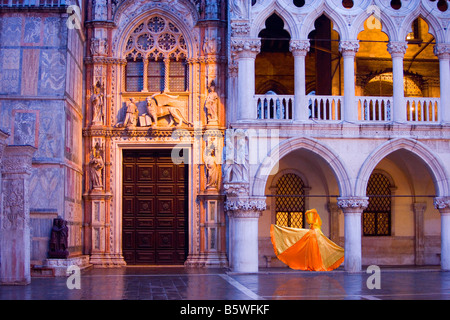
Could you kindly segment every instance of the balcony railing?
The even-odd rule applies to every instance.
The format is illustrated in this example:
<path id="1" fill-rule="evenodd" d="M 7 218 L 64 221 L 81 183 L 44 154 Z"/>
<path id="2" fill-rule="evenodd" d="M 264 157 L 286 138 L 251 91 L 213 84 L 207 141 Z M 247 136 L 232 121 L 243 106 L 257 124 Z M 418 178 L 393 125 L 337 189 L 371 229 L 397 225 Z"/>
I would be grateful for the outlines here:
<path id="1" fill-rule="evenodd" d="M 343 96 L 323 96 L 315 95 L 313 96 L 309 96 L 307 97 L 309 112 L 309 119 L 320 120 L 337 121 L 342 120 Z"/>
<path id="2" fill-rule="evenodd" d="M 0 0 L 0 8 L 9 7 L 13 8 L 16 7 L 61 7 L 66 6 L 67 2 L 66 0 Z"/>
<path id="3" fill-rule="evenodd" d="M 362 96 L 356 97 L 358 109 L 358 120 L 367 121 L 392 121 L 392 115 L 391 108 L 393 104 L 393 97 L 378 97 Z"/>
<path id="4" fill-rule="evenodd" d="M 256 95 L 255 99 L 258 120 L 294 120 L 294 95 L 279 95 L 269 94 L 267 95 Z M 355 101 L 358 112 L 358 121 L 369 122 L 389 122 L 394 121 L 394 110 L 393 97 L 356 96 Z M 344 96 L 328 96 L 308 95 L 305 99 L 309 114 L 309 119 L 316 121 L 340 121 L 344 119 Z M 422 123 L 437 123 L 439 120 L 439 106 L 440 98 L 405 97 L 405 110 L 407 122 Z"/>
<path id="5" fill-rule="evenodd" d="M 405 98 L 406 102 L 407 114 L 407 121 L 418 122 L 436 122 L 439 120 L 438 113 L 439 98 L 427 98 L 409 97 Z"/>
<path id="6" fill-rule="evenodd" d="M 288 95 L 268 95 L 256 95 L 255 98 L 257 106 L 257 115 L 258 119 L 271 120 L 293 120 L 293 110 L 294 96 Z"/>

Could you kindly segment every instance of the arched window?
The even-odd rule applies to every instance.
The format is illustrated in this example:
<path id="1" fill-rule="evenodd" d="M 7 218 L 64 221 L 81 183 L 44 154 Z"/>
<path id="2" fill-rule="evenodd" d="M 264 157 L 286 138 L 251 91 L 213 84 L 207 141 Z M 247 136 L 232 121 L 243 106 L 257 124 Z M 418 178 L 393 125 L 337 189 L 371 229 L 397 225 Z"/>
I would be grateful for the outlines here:
<path id="1" fill-rule="evenodd" d="M 275 223 L 280 226 L 299 228 L 303 228 L 305 223 L 304 215 L 305 209 L 305 196 L 304 183 L 300 177 L 293 173 L 287 173 L 280 177 L 276 185 L 276 198 Z"/>
<path id="2" fill-rule="evenodd" d="M 125 53 L 127 61 L 125 78 L 126 82 L 125 88 L 127 92 L 161 92 L 163 91 L 182 92 L 187 90 L 187 66 L 186 62 L 187 48 L 184 37 L 178 27 L 168 19 L 158 16 L 153 16 L 138 26 L 131 34 L 128 40 Z"/>
<path id="3" fill-rule="evenodd" d="M 364 236 L 390 236 L 391 232 L 391 184 L 388 178 L 383 173 L 373 173 L 370 177 L 367 187 L 366 193 L 369 198 L 369 203 L 367 208 L 363 212 L 363 232 Z"/>

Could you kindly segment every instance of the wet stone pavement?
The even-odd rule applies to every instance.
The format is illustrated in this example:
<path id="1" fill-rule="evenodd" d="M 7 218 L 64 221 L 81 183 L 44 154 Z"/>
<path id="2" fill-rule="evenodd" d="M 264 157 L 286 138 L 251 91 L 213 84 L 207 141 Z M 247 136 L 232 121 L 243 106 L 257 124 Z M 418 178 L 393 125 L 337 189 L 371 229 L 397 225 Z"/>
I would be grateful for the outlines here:
<path id="1" fill-rule="evenodd" d="M 296 271 L 288 269 L 262 269 L 257 274 L 233 274 L 224 269 L 195 269 L 168 267 L 128 267 L 117 269 L 90 269 L 81 271 L 79 278 L 79 288 L 69 288 L 68 282 L 69 278 L 44 278 L 33 277 L 30 286 L 0 286 L 0 300 L 179 300 L 219 300 L 224 301 L 241 300 L 318 300 L 450 300 L 450 272 L 440 271 L 439 267 L 417 268 L 381 268 L 377 280 L 364 269 L 361 273 L 351 274 L 339 269 L 329 272 L 318 272 Z M 377 284 L 379 288 L 369 289 Z"/>

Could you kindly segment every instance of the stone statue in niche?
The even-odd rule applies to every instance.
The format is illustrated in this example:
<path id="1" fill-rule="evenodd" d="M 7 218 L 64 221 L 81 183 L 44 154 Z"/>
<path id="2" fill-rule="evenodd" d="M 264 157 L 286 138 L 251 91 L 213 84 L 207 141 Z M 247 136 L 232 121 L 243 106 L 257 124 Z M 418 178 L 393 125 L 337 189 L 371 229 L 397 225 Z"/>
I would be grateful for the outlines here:
<path id="1" fill-rule="evenodd" d="M 127 105 L 126 114 L 123 124 L 124 127 L 131 128 L 135 127 L 137 124 L 139 113 L 138 107 L 137 107 L 135 98 L 130 98 L 130 100 Z"/>
<path id="2" fill-rule="evenodd" d="M 49 258 L 65 259 L 69 256 L 68 245 L 68 232 L 67 221 L 66 221 L 60 217 L 53 219 L 53 226 L 51 231 L 50 244 L 48 255 Z"/>
<path id="3" fill-rule="evenodd" d="M 232 17 L 232 18 L 237 19 L 247 19 L 248 17 L 248 11 L 250 0 L 231 0 L 230 3 L 230 9 Z"/>
<path id="4" fill-rule="evenodd" d="M 104 163 L 99 145 L 97 144 L 93 149 L 91 154 L 91 158 L 89 163 L 90 171 L 90 177 L 92 188 L 93 190 L 98 189 L 102 189 L 103 186 L 102 171 L 104 167 Z"/>
<path id="5" fill-rule="evenodd" d="M 107 20 L 107 1 L 105 0 L 95 0 L 94 5 L 95 20 Z"/>
<path id="6" fill-rule="evenodd" d="M 206 172 L 207 181 L 206 182 L 206 189 L 218 189 L 219 185 L 220 173 L 220 166 L 218 162 L 217 147 L 216 143 L 215 138 L 211 138 L 207 146 L 205 151 L 204 160 Z"/>
<path id="7" fill-rule="evenodd" d="M 207 19 L 217 19 L 218 17 L 218 3 L 221 1 L 215 0 L 206 0 L 205 17 Z"/>
<path id="8" fill-rule="evenodd" d="M 104 123 L 104 101 L 103 86 L 98 82 L 94 88 L 94 92 L 92 96 L 91 97 L 92 119 L 92 125 L 103 125 Z"/>
<path id="9" fill-rule="evenodd" d="M 170 127 L 175 125 L 178 127 L 184 123 L 189 126 L 192 124 L 186 120 L 183 114 L 182 110 L 185 109 L 183 101 L 178 100 L 178 96 L 172 96 L 164 93 L 160 94 L 159 93 L 147 98 L 147 111 L 148 113 L 146 117 L 140 117 L 140 126 L 157 126 L 158 120 L 165 117 L 168 117 L 168 126 Z M 143 123 L 145 120 L 145 124 Z"/>
<path id="10" fill-rule="evenodd" d="M 207 121 L 207 124 L 213 124 L 217 125 L 218 123 L 218 107 L 219 97 L 215 90 L 215 83 L 216 82 L 212 81 L 208 89 L 208 95 L 205 101 L 205 109 Z"/>
<path id="11" fill-rule="evenodd" d="M 225 152 L 225 158 L 224 179 L 227 183 L 236 182 L 244 182 L 248 181 L 248 153 L 246 143 L 246 134 L 244 131 L 237 129 L 233 134 L 227 133 L 226 139 Z"/>

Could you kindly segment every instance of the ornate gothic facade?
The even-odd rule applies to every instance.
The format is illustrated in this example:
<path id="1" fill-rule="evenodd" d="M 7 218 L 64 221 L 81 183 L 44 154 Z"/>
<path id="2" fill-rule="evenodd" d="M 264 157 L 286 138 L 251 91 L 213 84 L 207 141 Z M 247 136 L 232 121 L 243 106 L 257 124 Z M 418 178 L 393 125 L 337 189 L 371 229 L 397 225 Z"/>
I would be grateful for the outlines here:
<path id="1" fill-rule="evenodd" d="M 315 207 L 322 217 L 324 233 L 345 248 L 345 271 L 360 271 L 363 265 L 439 265 L 450 270 L 450 12 L 448 1 L 232 0 L 164 0 L 22 1 L 10 0 L 0 4 L 0 157 L 2 166 L 1 239 L 0 249 L 2 282 L 28 283 L 30 275 L 28 264 L 63 269 L 70 265 L 106 267 L 119 267 L 132 264 L 230 267 L 237 272 L 256 272 L 259 267 L 283 266 L 275 258 L 269 235 L 270 223 L 305 228 L 304 211 Z M 59 216 L 68 222 L 68 259 L 46 259 L 53 219 Z M 20 239 L 15 250 L 11 247 L 12 238 Z M 23 268 L 9 268 L 15 263 Z"/>

